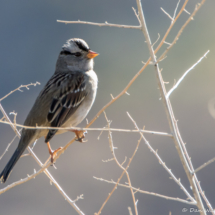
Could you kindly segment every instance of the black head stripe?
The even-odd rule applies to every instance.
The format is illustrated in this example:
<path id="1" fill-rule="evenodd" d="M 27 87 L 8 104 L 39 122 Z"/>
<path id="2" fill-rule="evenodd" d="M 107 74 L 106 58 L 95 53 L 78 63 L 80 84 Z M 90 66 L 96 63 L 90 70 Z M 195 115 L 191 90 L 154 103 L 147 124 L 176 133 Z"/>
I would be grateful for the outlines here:
<path id="1" fill-rule="evenodd" d="M 59 53 L 62 55 L 72 55 L 72 53 L 66 50 L 64 50 Z"/>
<path id="2" fill-rule="evenodd" d="M 82 40 L 76 39 L 74 41 L 81 50 L 85 51 L 89 51 L 89 46 L 88 48 L 87 44 L 85 44 Z"/>

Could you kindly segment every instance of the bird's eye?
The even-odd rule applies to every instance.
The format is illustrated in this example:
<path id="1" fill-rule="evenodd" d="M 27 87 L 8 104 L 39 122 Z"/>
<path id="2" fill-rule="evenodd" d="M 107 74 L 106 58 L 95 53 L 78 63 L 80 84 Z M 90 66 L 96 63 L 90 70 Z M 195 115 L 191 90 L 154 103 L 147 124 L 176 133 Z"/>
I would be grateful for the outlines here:
<path id="1" fill-rule="evenodd" d="M 81 53 L 80 52 L 76 52 L 75 55 L 76 57 L 80 57 L 81 55 Z"/>

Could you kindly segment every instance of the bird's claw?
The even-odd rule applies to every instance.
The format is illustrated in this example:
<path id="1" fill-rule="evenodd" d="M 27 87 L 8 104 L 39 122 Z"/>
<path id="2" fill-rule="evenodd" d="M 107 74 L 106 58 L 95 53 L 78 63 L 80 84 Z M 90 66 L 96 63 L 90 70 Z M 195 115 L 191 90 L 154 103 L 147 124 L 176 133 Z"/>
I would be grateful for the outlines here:
<path id="1" fill-rule="evenodd" d="M 85 133 L 86 135 L 87 131 L 77 130 L 73 130 L 73 131 L 76 135 L 76 139 L 75 140 L 80 142 L 83 143 L 88 141 L 86 139 L 85 141 L 83 140 L 85 137 Z"/>
<path id="2" fill-rule="evenodd" d="M 51 162 L 53 166 L 54 162 L 54 159 L 59 151 L 64 147 L 59 147 L 59 148 L 53 151 L 51 148 L 50 144 L 48 143 L 50 142 L 47 142 L 47 146 L 48 146 L 49 153 L 51 156 Z"/>

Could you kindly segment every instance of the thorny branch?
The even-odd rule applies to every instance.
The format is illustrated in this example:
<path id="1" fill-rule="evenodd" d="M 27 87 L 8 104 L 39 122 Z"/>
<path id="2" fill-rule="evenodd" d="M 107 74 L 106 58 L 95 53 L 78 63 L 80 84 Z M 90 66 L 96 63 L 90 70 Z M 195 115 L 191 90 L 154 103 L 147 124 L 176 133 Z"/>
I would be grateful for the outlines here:
<path id="1" fill-rule="evenodd" d="M 116 158 L 114 145 L 113 144 L 112 134 L 110 130 L 109 130 L 108 135 L 109 143 L 112 154 L 115 161 L 120 168 L 124 171 L 125 171 L 129 186 L 132 187 L 130 177 L 128 171 L 121 165 L 123 164 L 120 164 L 117 158 Z M 137 206 L 134 193 L 132 188 L 130 188 L 131 193 L 133 201 L 135 211 L 135 215 L 139 215 L 138 214 Z M 110 123 L 107 117 L 105 112 L 104 111 L 105 118 L 107 122 L 108 128 L 110 129 Z"/>
<path id="2" fill-rule="evenodd" d="M 139 14 L 142 25 L 142 31 L 146 39 L 151 58 L 155 64 L 155 69 L 157 77 L 158 83 L 159 88 L 166 112 L 170 128 L 173 134 L 173 139 L 180 158 L 182 164 L 187 176 L 191 186 L 195 199 L 197 202 L 197 206 L 200 212 L 200 214 L 206 214 L 206 212 L 199 192 L 201 192 L 199 189 L 200 186 L 198 180 L 194 179 L 196 178 L 195 172 L 193 175 L 191 172 L 193 168 L 190 159 L 187 160 L 187 158 L 186 154 L 188 155 L 184 144 L 181 138 L 179 130 L 177 126 L 177 122 L 175 119 L 175 117 L 169 100 L 166 96 L 166 90 L 164 82 L 156 59 L 155 52 L 152 47 L 150 37 L 147 28 L 143 12 L 142 7 L 140 0 L 136 0 Z M 210 209 L 210 204 L 207 204 Z M 204 0 L 202 0 L 202 5 L 204 2 Z"/>

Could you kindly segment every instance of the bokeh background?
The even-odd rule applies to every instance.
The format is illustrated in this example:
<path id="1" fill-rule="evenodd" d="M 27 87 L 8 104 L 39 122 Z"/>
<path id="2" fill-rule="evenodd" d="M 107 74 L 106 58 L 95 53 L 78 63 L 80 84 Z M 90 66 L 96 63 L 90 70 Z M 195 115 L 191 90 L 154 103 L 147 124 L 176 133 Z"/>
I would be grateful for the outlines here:
<path id="1" fill-rule="evenodd" d="M 99 80 L 98 94 L 94 106 L 87 117 L 90 121 L 95 115 L 111 98 L 110 94 L 117 95 L 142 66 L 141 61 L 147 61 L 149 54 L 142 32 L 137 30 L 83 25 L 57 23 L 56 19 L 69 20 L 83 20 L 95 22 L 104 22 L 133 25 L 139 25 L 131 8 L 136 6 L 136 0 L 60 0 L 8 0 L 0 3 L 0 27 L 1 31 L 0 42 L 0 98 L 20 85 L 38 81 L 41 85 L 22 92 L 16 92 L 2 102 L 3 106 L 8 113 L 14 111 L 18 113 L 17 122 L 23 123 L 36 97 L 54 71 L 57 57 L 64 42 L 70 38 L 77 37 L 85 39 L 93 51 L 101 53 L 95 60 L 95 67 Z M 167 88 L 171 88 L 174 82 L 210 48 L 210 53 L 185 79 L 180 86 L 170 97 L 183 139 L 187 143 L 187 147 L 195 168 L 215 156 L 215 120 L 211 116 L 208 110 L 208 102 L 215 97 L 215 75 L 214 71 L 215 63 L 215 18 L 214 13 L 215 1 L 207 0 L 194 19 L 186 28 L 175 46 L 168 54 L 168 58 L 160 63 L 165 81 L 170 82 Z M 69 148 L 56 162 L 57 169 L 50 167 L 50 171 L 69 196 L 73 199 L 84 193 L 84 199 L 77 202 L 82 211 L 88 215 L 97 212 L 114 185 L 95 180 L 93 176 L 117 180 L 122 171 L 114 162 L 103 163 L 102 161 L 112 157 L 109 147 L 107 132 L 103 133 L 98 141 L 99 132 L 92 131 L 87 134 L 88 142 L 83 144 L 75 142 Z M 106 111 L 108 117 L 112 122 L 111 126 L 115 128 L 126 128 L 133 129 L 133 125 L 126 115 L 127 110 L 141 127 L 150 130 L 170 132 L 162 102 L 158 91 L 154 68 L 149 65 L 129 89 L 130 96 L 124 95 L 110 107 Z M 41 174 L 33 180 L 12 189 L 0 196 L 0 214 L 44 215 L 51 214 L 77 214 L 49 181 L 45 175 Z M 149 191 L 177 197 L 186 198 L 184 194 L 178 186 L 170 177 L 142 141 L 129 170 L 132 186 Z M 163 36 L 170 23 L 170 19 L 160 10 L 160 6 L 172 15 L 178 0 L 143 0 L 142 4 L 152 41 L 156 41 L 158 33 Z M 147 138 L 176 176 L 181 179 L 182 183 L 189 189 L 189 184 L 171 138 L 158 136 L 146 135 Z M 182 214 L 182 208 L 190 206 L 181 203 L 137 193 L 139 214 L 153 215 L 158 214 Z M 132 198 L 129 189 L 118 187 L 103 210 L 103 215 L 118 214 L 128 214 L 128 207 L 133 208 Z M 118 133 L 114 131 L 113 138 L 118 159 L 122 162 L 126 156 L 131 157 L 140 134 Z M 33 169 L 40 169 L 32 157 L 24 157 L 19 160 L 6 184 L 0 184 L 0 188 L 33 173 Z M 215 206 L 214 182 L 215 162 L 202 170 L 198 174 L 202 186 L 213 207 Z M 0 155 L 4 151 L 7 145 L 14 137 L 14 133 L 8 125 L 0 124 Z M 54 149 L 64 145 L 75 135 L 70 132 L 54 137 L 51 144 Z M 40 139 L 34 148 L 35 152 L 43 162 L 48 158 L 48 151 L 43 139 Z M 189 14 L 183 13 L 167 38 L 167 42 L 171 42 L 182 24 L 187 20 Z M 11 156 L 17 145 L 17 138 L 0 162 L 0 170 L 2 170 Z M 106 122 L 102 114 L 92 127 L 104 127 Z M 191 12 L 200 0 L 191 0 L 185 9 Z M 157 55 L 166 48 L 165 44 L 163 48 Z M 85 126 L 85 120 L 80 126 Z"/>

